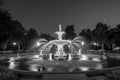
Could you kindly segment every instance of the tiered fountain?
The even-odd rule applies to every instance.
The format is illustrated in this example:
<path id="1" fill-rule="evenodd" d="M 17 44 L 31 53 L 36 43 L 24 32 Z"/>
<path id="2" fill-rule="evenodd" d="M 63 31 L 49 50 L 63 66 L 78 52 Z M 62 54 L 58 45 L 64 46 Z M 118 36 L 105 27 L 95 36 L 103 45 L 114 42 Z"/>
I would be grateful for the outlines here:
<path id="1" fill-rule="evenodd" d="M 58 35 L 58 39 L 49 41 L 48 43 L 48 41 L 45 43 L 46 40 L 41 40 L 38 42 L 42 45 L 40 45 L 41 52 L 40 51 L 40 56 L 44 56 L 44 53 L 42 53 L 43 51 L 48 50 L 50 50 L 51 46 L 55 45 L 57 48 L 57 49 L 56 53 L 48 53 L 49 55 L 49 60 L 53 60 L 52 57 L 56 57 L 58 59 L 65 59 L 63 58 L 68 57 L 68 60 L 72 60 L 72 55 L 76 54 L 77 55 L 80 57 L 81 57 L 81 50 L 80 45 L 81 47 L 82 42 L 79 37 L 75 38 L 73 41 L 69 40 L 64 40 L 63 38 L 63 34 L 65 34 L 64 30 L 63 32 L 62 29 L 61 25 L 59 25 L 59 31 L 57 31 L 54 33 Z M 64 50 L 64 46 L 67 45 L 71 50 L 71 52 L 70 53 L 66 53 Z M 75 49 L 74 47 L 75 46 L 79 49 Z M 47 51 L 49 52 L 51 51 Z M 50 49 L 47 49 L 48 48 Z"/>

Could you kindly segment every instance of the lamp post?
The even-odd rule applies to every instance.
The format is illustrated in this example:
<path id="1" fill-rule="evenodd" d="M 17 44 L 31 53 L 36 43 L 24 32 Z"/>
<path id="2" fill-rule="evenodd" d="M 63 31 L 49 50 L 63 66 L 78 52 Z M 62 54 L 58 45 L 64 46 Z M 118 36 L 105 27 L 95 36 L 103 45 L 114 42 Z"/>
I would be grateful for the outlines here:
<path id="1" fill-rule="evenodd" d="M 17 56 L 20 57 L 20 53 L 19 55 L 20 51 L 20 44 L 17 42 L 13 42 L 13 45 L 16 46 L 17 44 L 18 49 Z"/>

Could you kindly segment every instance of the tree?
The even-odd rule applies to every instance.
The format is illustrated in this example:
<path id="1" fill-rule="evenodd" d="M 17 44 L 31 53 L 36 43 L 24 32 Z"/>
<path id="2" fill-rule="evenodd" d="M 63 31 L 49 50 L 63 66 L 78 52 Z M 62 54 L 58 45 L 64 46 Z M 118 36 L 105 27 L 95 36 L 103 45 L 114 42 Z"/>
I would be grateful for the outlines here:
<path id="1" fill-rule="evenodd" d="M 16 20 L 13 20 L 10 13 L 7 11 L 2 9 L 3 1 L 4 0 L 0 0 L 0 43 L 1 45 L 6 46 L 6 49 L 8 45 L 12 43 L 10 42 L 17 41 L 15 42 L 19 42 L 19 44 L 21 44 L 24 38 L 24 34 L 26 30 L 25 30 L 20 22 Z"/>
<path id="2" fill-rule="evenodd" d="M 25 49 L 32 47 L 33 43 L 34 45 L 35 40 L 39 38 L 38 32 L 33 28 L 30 28 L 30 29 L 26 31 L 25 35 L 24 48 Z"/>
<path id="3" fill-rule="evenodd" d="M 42 33 L 41 32 L 40 38 L 43 38 L 49 41 L 55 39 L 54 37 L 48 34 Z"/>
<path id="4" fill-rule="evenodd" d="M 93 29 L 92 34 L 92 40 L 95 41 L 96 41 L 101 44 L 106 42 L 107 40 L 107 34 L 106 36 L 108 29 L 109 31 L 109 27 L 111 27 L 106 24 L 104 24 L 100 22 L 96 25 L 96 27 L 97 28 Z"/>
<path id="5" fill-rule="evenodd" d="M 25 36 L 27 40 L 28 39 L 29 41 L 29 39 L 38 38 L 39 37 L 38 33 L 34 28 L 30 28 L 29 31 L 28 29 Z"/>
<path id="6" fill-rule="evenodd" d="M 114 43 L 118 46 L 120 46 L 120 24 L 116 25 L 116 27 L 114 29 L 114 34 L 115 42 Z"/>
<path id="7" fill-rule="evenodd" d="M 66 39 L 70 39 L 71 40 L 75 38 L 76 37 L 75 28 L 74 30 L 74 25 L 70 25 L 66 27 L 65 31 L 66 33 L 64 37 Z"/>
<path id="8" fill-rule="evenodd" d="M 79 34 L 79 36 L 81 36 L 85 38 L 89 41 L 91 41 L 91 38 L 92 34 L 91 36 L 92 32 L 90 29 L 83 29 Z"/>
<path id="9" fill-rule="evenodd" d="M 20 41 L 21 43 L 22 38 L 23 40 L 25 30 L 22 26 L 22 25 L 19 21 L 15 20 L 12 20 L 11 15 L 8 11 L 0 9 L 0 38 L 1 36 L 0 40 L 0 44 L 3 45 L 7 45 L 11 43 L 13 41 L 18 41 L 19 42 Z"/>

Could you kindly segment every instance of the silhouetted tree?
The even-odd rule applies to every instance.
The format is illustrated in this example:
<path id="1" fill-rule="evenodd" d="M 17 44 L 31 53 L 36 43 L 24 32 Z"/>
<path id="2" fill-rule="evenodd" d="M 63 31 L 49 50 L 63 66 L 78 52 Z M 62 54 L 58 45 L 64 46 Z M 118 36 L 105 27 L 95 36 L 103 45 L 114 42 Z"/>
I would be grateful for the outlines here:
<path id="1" fill-rule="evenodd" d="M 49 41 L 54 39 L 56 38 L 48 34 L 42 33 L 40 35 L 40 38 L 43 38 Z"/>
<path id="2" fill-rule="evenodd" d="M 34 44 L 37 38 L 38 40 L 39 36 L 38 33 L 34 28 L 30 28 L 30 29 L 26 31 L 25 35 L 24 48 L 25 49 L 32 47 L 33 44 L 34 46 Z"/>
<path id="3" fill-rule="evenodd" d="M 115 44 L 118 46 L 120 46 L 120 24 L 116 25 L 116 27 L 114 28 L 114 32 Z"/>
<path id="4" fill-rule="evenodd" d="M 83 29 L 79 34 L 79 36 L 81 36 L 85 38 L 89 41 L 91 41 L 92 33 L 93 32 L 89 29 Z"/>
<path id="5" fill-rule="evenodd" d="M 0 44 L 2 45 L 6 45 L 10 44 L 10 42 L 14 41 L 18 41 L 19 42 L 20 40 L 20 43 L 22 38 L 23 40 L 25 30 L 22 26 L 20 22 L 16 20 L 12 20 L 11 15 L 8 11 L 0 9 L 0 38 L 1 36 L 0 40 Z M 8 46 L 4 47 L 7 48 L 7 47 Z"/>
<path id="6" fill-rule="evenodd" d="M 74 30 L 74 25 L 69 25 L 71 26 L 67 26 L 65 30 L 66 33 L 64 37 L 66 39 L 70 39 L 71 40 L 75 38 L 76 37 L 75 28 Z"/>
<path id="7" fill-rule="evenodd" d="M 101 44 L 106 42 L 107 38 L 107 34 L 106 36 L 108 29 L 109 31 L 109 27 L 111 27 L 106 24 L 104 24 L 100 22 L 96 25 L 96 27 L 92 32 L 92 40 L 95 41 L 96 41 Z"/>
<path id="8" fill-rule="evenodd" d="M 34 28 L 30 28 L 28 31 L 27 29 L 26 36 L 25 35 L 26 39 L 27 39 L 30 40 L 28 39 L 38 38 L 39 37 L 38 33 Z"/>

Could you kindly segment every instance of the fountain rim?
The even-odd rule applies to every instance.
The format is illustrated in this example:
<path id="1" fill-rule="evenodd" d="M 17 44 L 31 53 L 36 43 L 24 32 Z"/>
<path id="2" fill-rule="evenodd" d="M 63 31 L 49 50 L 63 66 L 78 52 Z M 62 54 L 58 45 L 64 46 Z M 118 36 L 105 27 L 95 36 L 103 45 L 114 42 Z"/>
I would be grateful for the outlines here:
<path id="1" fill-rule="evenodd" d="M 120 69 L 120 66 L 117 66 L 108 68 L 98 69 L 85 71 L 69 72 L 42 72 L 36 71 L 22 70 L 10 69 L 1 65 L 0 64 L 0 69 L 11 71 L 19 74 L 26 75 L 26 74 L 29 75 L 34 75 L 34 76 L 48 74 L 82 74 L 80 73 L 90 74 L 88 73 L 92 74 L 90 73 L 95 74 L 96 72 L 97 70 L 97 73 L 106 73 L 108 71 L 113 71 L 119 69 Z M 0 59 L 0 61 L 4 60 L 5 59 L 9 59 L 7 58 L 2 58 L 4 59 Z"/>
<path id="2" fill-rule="evenodd" d="M 14 73 L 24 74 L 22 75 L 26 74 L 31 75 L 29 74 L 34 75 L 48 74 L 77 74 L 86 73 L 84 74 L 95 73 L 97 70 L 97 74 L 99 71 L 101 73 L 105 73 L 107 71 L 115 70 L 120 69 L 120 66 L 113 67 L 100 69 L 91 70 L 85 71 L 69 72 L 40 72 L 36 71 L 22 70 L 11 69 L 1 66 L 0 64 L 0 69 L 11 71 L 16 72 Z M 36 74 L 33 74 L 34 73 Z"/>

